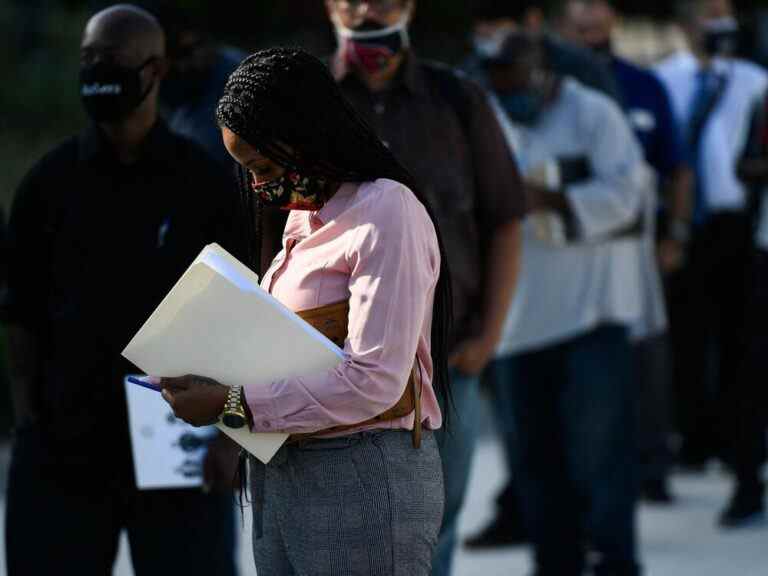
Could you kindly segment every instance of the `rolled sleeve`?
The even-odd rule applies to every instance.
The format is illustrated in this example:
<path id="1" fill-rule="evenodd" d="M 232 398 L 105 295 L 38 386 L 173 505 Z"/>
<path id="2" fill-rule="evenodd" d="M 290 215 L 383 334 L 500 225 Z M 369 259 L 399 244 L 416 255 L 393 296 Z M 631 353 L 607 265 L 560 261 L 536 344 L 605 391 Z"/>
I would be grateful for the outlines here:
<path id="1" fill-rule="evenodd" d="M 586 102 L 590 102 L 589 110 L 581 110 L 589 123 L 585 129 L 585 137 L 589 137 L 589 157 L 594 177 L 582 183 L 567 186 L 565 190 L 579 234 L 584 240 L 598 240 L 633 223 L 640 215 L 643 203 L 644 191 L 648 184 L 648 172 L 639 146 L 627 122 L 618 107 L 603 95 L 596 94 Z"/>
<path id="2" fill-rule="evenodd" d="M 366 421 L 394 406 L 404 392 L 425 327 L 429 325 L 435 288 L 440 268 L 439 252 L 434 229 L 426 211 L 405 188 L 393 182 L 393 189 L 386 190 L 360 207 L 360 222 L 351 238 L 346 257 L 349 267 L 349 325 L 343 360 L 336 368 L 321 374 L 276 381 L 267 386 L 248 386 L 245 395 L 253 416 L 253 431 L 312 432 L 340 425 L 351 425 Z"/>

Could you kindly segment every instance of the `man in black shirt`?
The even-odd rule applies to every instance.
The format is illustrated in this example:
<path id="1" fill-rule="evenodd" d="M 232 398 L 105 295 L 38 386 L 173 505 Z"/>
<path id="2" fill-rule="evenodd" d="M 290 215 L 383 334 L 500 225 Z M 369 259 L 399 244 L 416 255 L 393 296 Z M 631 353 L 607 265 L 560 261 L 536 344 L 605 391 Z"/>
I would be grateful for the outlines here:
<path id="1" fill-rule="evenodd" d="M 241 253 L 238 196 L 218 165 L 193 143 L 172 134 L 157 117 L 158 85 L 166 70 L 163 33 L 153 17 L 139 8 L 123 5 L 101 11 L 88 22 L 82 40 L 80 84 L 83 103 L 93 122 L 86 130 L 56 147 L 31 170 L 18 189 L 10 221 L 9 290 L 4 312 L 9 326 L 11 371 L 17 431 L 10 470 L 5 533 L 9 575 L 71 572 L 83 575 L 111 573 L 121 529 L 127 529 L 135 574 L 234 574 L 234 526 L 232 492 L 226 488 L 235 471 L 215 464 L 233 462 L 233 449 L 219 437 L 209 451 L 205 467 L 207 486 L 225 488 L 208 494 L 198 490 L 139 491 L 135 486 L 123 385 L 124 376 L 137 371 L 119 354 L 206 243 L 218 242 L 237 255 Z"/>

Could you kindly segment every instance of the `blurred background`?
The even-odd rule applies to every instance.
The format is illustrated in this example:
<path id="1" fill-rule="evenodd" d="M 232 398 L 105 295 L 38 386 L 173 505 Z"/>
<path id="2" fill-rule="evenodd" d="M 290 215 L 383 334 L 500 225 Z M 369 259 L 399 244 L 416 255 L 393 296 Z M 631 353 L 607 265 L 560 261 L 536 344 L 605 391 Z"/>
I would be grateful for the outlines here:
<path id="1" fill-rule="evenodd" d="M 0 159 L 0 204 L 6 213 L 20 177 L 53 144 L 82 126 L 84 119 L 77 90 L 79 37 L 90 13 L 112 3 L 81 0 L 0 0 L 0 37 L 4 44 L 0 53 Z M 201 0 L 179 0 L 178 4 L 205 17 L 215 38 L 248 51 L 274 44 L 300 45 L 318 54 L 328 54 L 333 48 L 333 33 L 321 0 L 218 0 L 214 3 Z M 464 0 L 420 0 L 412 31 L 415 45 L 422 56 L 451 63 L 459 62 L 470 48 L 471 5 L 483 3 Z M 669 54 L 683 42 L 681 34 L 671 22 L 671 2 L 626 0 L 615 3 L 625 18 L 617 39 L 619 52 L 645 65 Z M 742 48 L 751 58 L 763 63 L 768 60 L 768 1 L 742 1 L 735 3 L 744 26 Z"/>
<path id="2" fill-rule="evenodd" d="M 80 36 L 90 13 L 112 3 L 81 0 L 0 0 L 0 86 L 0 208 L 4 222 L 17 185 L 30 166 L 57 142 L 78 130 L 85 121 L 77 89 Z M 275 44 L 300 45 L 319 55 L 330 54 L 335 39 L 321 0 L 250 0 L 246 3 L 235 0 L 179 0 L 178 4 L 208 22 L 213 37 L 248 51 Z M 626 0 L 614 3 L 625 17 L 616 38 L 617 52 L 643 64 L 651 64 L 681 47 L 684 41 L 681 32 L 672 22 L 671 2 Z M 453 63 L 459 63 L 470 49 L 471 10 L 483 0 L 420 0 L 412 31 L 415 46 L 423 57 Z M 768 0 L 753 2 L 744 0 L 736 3 L 742 25 L 741 49 L 751 59 L 763 64 L 768 63 Z M 0 431 L 7 433 L 10 426 L 10 411 L 4 383 L 0 405 Z"/>

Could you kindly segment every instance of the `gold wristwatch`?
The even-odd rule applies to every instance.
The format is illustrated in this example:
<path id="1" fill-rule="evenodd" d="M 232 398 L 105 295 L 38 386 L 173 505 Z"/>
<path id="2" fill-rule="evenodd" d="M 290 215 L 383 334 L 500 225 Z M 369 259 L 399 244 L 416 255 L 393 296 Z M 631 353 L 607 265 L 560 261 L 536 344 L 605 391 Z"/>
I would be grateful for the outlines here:
<path id="1" fill-rule="evenodd" d="M 242 401 L 242 387 L 238 385 L 234 385 L 229 388 L 227 399 L 221 418 L 222 422 L 226 427 L 236 429 L 242 428 L 246 422 L 246 416 Z"/>

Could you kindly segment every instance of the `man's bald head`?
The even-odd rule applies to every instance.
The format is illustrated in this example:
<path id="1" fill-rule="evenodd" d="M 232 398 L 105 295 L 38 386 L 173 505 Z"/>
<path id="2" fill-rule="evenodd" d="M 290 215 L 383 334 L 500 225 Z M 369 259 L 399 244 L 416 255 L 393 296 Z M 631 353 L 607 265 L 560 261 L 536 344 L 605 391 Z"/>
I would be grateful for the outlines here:
<path id="1" fill-rule="evenodd" d="M 128 65 L 136 65 L 153 57 L 163 57 L 165 53 L 165 35 L 160 25 L 154 16 L 142 8 L 128 4 L 119 4 L 107 8 L 94 15 L 88 22 L 83 34 L 82 47 L 100 51 L 104 50 L 120 56 L 121 63 Z"/>
<path id="2" fill-rule="evenodd" d="M 119 125 L 142 129 L 154 124 L 157 117 L 157 101 L 160 83 L 167 73 L 168 64 L 165 55 L 165 40 L 163 31 L 155 17 L 141 8 L 127 4 L 120 4 L 108 8 L 94 15 L 88 22 L 84 32 L 80 50 L 81 70 L 81 91 L 87 111 L 102 125 Z"/>

